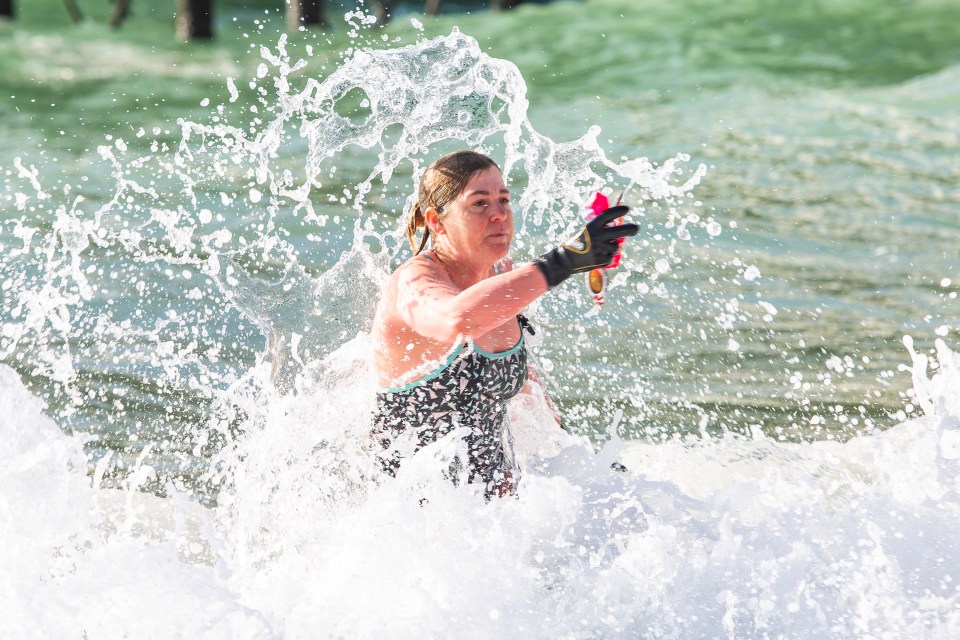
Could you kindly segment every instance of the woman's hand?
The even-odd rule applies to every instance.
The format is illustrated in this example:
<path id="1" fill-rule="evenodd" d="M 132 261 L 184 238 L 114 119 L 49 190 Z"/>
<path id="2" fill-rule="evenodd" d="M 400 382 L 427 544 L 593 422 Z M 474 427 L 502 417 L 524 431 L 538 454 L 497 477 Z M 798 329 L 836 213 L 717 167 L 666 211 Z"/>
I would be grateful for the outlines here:
<path id="1" fill-rule="evenodd" d="M 535 261 L 551 289 L 574 274 L 609 265 L 619 248 L 618 240 L 638 233 L 638 226 L 630 223 L 610 226 L 613 221 L 624 216 L 630 209 L 625 206 L 617 206 L 605 210 L 587 224 L 578 235 L 556 248 L 549 251 Z"/>

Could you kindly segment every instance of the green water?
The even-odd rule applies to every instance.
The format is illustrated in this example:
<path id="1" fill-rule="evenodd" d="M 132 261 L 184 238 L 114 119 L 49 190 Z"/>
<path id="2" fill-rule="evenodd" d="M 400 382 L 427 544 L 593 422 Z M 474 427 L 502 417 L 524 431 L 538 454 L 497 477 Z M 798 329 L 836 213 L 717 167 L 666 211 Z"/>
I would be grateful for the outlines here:
<path id="1" fill-rule="evenodd" d="M 596 411 L 624 408 L 624 433 L 655 438 L 697 429 L 705 415 L 710 429 L 749 430 L 754 424 L 783 437 L 840 437 L 895 423 L 911 413 L 902 336 L 908 332 L 925 348 L 938 336 L 955 339 L 958 328 L 960 173 L 955 151 L 960 140 L 960 2 L 836 2 L 588 0 L 427 18 L 402 11 L 388 27 L 352 34 L 336 11 L 329 31 L 291 34 L 287 49 L 308 61 L 300 75 L 324 78 L 353 48 L 397 46 L 448 33 L 455 26 L 478 40 L 488 55 L 514 61 L 527 81 L 531 123 L 556 141 L 575 139 L 596 124 L 608 157 L 645 156 L 659 163 L 682 151 L 710 169 L 694 196 L 724 229 L 717 238 L 697 231 L 688 242 L 664 236 L 654 208 L 647 212 L 654 254 L 675 241 L 663 297 L 612 292 L 600 322 L 589 323 L 590 345 L 576 350 L 560 339 L 570 320 L 547 301 L 538 322 L 545 340 L 542 356 L 553 380 L 552 393 L 575 427 L 598 430 Z M 95 149 L 121 140 L 133 153 L 172 152 L 180 142 L 178 119 L 206 121 L 221 103 L 227 118 L 248 117 L 255 95 L 243 85 L 256 74 L 261 44 L 273 48 L 285 27 L 278 9 L 224 4 L 217 16 L 217 39 L 209 43 L 176 43 L 167 8 L 137 4 L 121 30 L 110 30 L 91 6 L 87 24 L 69 26 L 58 3 L 48 0 L 21 7 L 17 22 L 0 25 L 0 166 L 4 172 L 0 243 L 11 247 L 17 223 L 50 232 L 52 210 L 33 201 L 23 211 L 13 206 L 15 163 L 36 168 L 44 189 L 66 203 L 81 194 L 89 204 L 109 201 L 116 177 Z M 119 448 L 130 438 L 176 437 L 178 424 L 201 421 L 209 395 L 155 383 L 147 363 L 121 366 L 151 345 L 110 349 L 77 343 L 80 389 L 124 389 L 122 411 L 111 392 L 64 413 L 64 420 L 101 433 Z M 243 370 L 263 355 L 266 338 L 244 315 L 229 307 L 214 333 L 222 372 Z M 287 233 L 307 274 L 318 276 L 351 244 L 351 212 L 319 202 L 322 212 L 345 219 L 340 230 L 327 228 L 323 249 L 291 220 Z M 4 356 L 55 409 L 67 404 L 25 344 Z M 160 314 L 183 291 L 161 285 L 146 299 L 105 292 L 91 303 L 120 296 L 112 313 Z M 375 158 L 359 151 L 341 159 L 339 179 L 345 187 L 364 178 Z M 15 305 L 30 264 L 11 263 L 3 270 L 5 314 Z M 108 269 L 125 258 L 92 249 L 83 268 Z M 404 199 L 408 187 L 395 180 L 381 202 L 388 212 Z M 230 103 L 227 78 L 235 78 L 241 98 Z M 246 220 L 225 220 L 222 225 L 245 234 Z M 291 306 L 283 320 L 292 326 L 301 320 Z M 172 277 L 157 266 L 156 282 Z M 762 277 L 744 277 L 752 264 Z M 284 161 L 297 165 L 297 148 Z"/>

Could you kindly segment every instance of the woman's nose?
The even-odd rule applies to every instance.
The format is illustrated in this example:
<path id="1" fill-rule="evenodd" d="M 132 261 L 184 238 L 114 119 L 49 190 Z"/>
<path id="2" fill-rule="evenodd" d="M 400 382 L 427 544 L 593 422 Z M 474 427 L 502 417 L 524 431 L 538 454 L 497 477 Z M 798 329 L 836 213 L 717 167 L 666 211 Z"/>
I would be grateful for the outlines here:
<path id="1" fill-rule="evenodd" d="M 492 211 L 490 215 L 492 220 L 498 221 L 504 219 L 510 212 L 509 205 L 498 201 L 491 207 Z"/>

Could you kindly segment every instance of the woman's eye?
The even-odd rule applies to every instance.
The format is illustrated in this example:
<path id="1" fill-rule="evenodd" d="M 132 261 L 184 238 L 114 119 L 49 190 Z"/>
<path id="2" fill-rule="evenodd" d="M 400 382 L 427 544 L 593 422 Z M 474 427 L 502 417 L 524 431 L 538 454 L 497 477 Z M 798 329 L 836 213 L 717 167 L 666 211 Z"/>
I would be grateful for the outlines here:
<path id="1" fill-rule="evenodd" d="M 511 203 L 510 199 L 508 198 L 501 198 L 500 203 L 505 207 L 509 207 Z"/>
<path id="2" fill-rule="evenodd" d="M 488 202 L 485 200 L 479 200 L 474 203 L 475 208 L 476 207 L 481 208 L 485 208 L 488 206 Z"/>

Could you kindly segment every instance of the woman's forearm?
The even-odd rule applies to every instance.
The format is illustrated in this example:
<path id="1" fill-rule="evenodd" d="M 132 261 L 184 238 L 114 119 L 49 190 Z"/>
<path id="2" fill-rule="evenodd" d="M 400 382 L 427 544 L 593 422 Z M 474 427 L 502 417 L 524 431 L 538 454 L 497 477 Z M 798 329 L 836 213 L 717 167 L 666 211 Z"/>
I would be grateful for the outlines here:
<path id="1" fill-rule="evenodd" d="M 448 311 L 454 322 L 456 332 L 465 337 L 476 338 L 499 326 L 518 313 L 535 300 L 548 291 L 547 283 L 540 269 L 535 264 L 531 263 L 519 267 L 511 271 L 485 279 L 461 292 L 448 301 Z"/>

